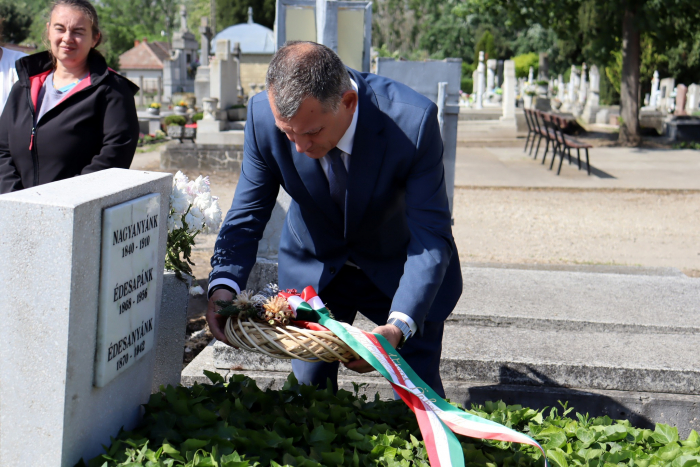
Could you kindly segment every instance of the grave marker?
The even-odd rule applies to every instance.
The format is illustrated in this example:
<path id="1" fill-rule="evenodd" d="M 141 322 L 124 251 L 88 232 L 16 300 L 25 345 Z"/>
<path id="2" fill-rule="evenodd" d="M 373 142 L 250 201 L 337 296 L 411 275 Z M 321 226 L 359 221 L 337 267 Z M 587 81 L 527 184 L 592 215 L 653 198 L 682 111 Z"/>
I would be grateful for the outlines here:
<path id="1" fill-rule="evenodd" d="M 145 339 L 160 338 L 161 298 L 169 202 L 173 175 L 120 169 L 110 169 L 0 196 L 0 257 L 4 258 L 0 272 L 0 320 L 3 324 L 3 337 L 0 341 L 0 466 L 27 465 L 72 467 L 82 458 L 87 460 L 99 454 L 122 427 L 127 430 L 134 428 L 142 417 L 141 405 L 148 401 L 154 381 L 157 351 L 151 351 L 153 344 Z M 109 336 L 109 318 L 97 316 L 102 301 L 104 311 L 122 327 L 115 335 L 125 335 L 143 327 L 143 332 L 120 350 L 116 337 Z M 125 300 L 147 291 L 147 298 L 118 315 Z M 117 370 L 116 361 L 128 353 L 130 361 Z M 121 321 L 127 316 L 136 320 L 126 325 Z M 137 343 L 143 351 L 133 357 Z M 146 319 L 153 319 L 146 329 Z"/>

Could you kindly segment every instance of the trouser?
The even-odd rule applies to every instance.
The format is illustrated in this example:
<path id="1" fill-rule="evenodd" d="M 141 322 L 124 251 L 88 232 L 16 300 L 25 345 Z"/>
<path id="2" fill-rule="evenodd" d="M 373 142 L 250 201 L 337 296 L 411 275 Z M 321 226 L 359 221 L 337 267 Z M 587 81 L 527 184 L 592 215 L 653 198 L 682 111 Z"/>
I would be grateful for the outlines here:
<path id="1" fill-rule="evenodd" d="M 386 324 L 390 310 L 392 300 L 380 291 L 361 270 L 345 264 L 327 287 L 318 294 L 337 320 L 352 324 L 358 311 L 378 325 Z M 444 325 L 444 321 L 437 322 L 425 321 L 423 331 L 409 339 L 399 353 L 423 381 L 432 387 L 443 399 L 445 395 L 439 372 Z M 302 384 L 317 385 L 324 390 L 327 386 L 327 379 L 331 380 L 334 392 L 338 390 L 337 377 L 339 362 L 327 363 L 311 363 L 292 359 L 292 367 L 297 380 Z"/>

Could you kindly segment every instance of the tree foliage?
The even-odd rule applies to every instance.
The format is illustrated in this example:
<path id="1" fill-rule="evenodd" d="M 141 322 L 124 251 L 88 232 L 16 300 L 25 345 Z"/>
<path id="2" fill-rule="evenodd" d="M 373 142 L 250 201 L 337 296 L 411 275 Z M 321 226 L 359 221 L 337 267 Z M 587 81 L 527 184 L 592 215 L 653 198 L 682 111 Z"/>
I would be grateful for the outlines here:
<path id="1" fill-rule="evenodd" d="M 0 3 L 0 42 L 5 42 L 18 44 L 25 40 L 29 35 L 32 22 L 32 18 L 26 8 L 22 8 L 23 5 L 10 0 L 2 0 Z"/>
<path id="2" fill-rule="evenodd" d="M 272 29 L 274 25 L 275 11 L 276 5 L 275 0 L 216 0 L 216 28 L 218 32 L 230 26 L 248 21 L 248 8 L 253 7 L 254 22 Z"/>

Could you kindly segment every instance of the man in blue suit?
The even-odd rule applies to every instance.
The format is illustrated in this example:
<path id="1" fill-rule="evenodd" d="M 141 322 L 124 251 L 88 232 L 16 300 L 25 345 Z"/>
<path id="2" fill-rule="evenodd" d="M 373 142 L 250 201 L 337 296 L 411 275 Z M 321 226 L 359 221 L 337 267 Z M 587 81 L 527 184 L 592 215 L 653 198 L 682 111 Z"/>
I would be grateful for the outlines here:
<path id="1" fill-rule="evenodd" d="M 207 318 L 214 337 L 227 343 L 223 330 L 225 319 L 215 313 L 218 300 L 229 300 L 244 287 L 255 261 L 257 248 L 281 185 L 292 198 L 279 244 L 279 285 L 281 289 L 313 286 L 338 320 L 352 323 L 358 310 L 378 325 L 374 332 L 384 335 L 423 380 L 444 397 L 439 371 L 444 321 L 452 311 L 463 289 L 458 255 L 451 230 L 451 218 L 445 186 L 442 142 L 434 103 L 404 85 L 390 79 L 346 68 L 332 50 L 312 42 L 286 43 L 273 57 L 267 75 L 267 92 L 256 95 L 248 104 L 243 165 L 233 203 L 224 221 L 212 256 Z M 338 364 L 310 363 L 293 360 L 294 373 L 301 383 L 325 386 L 328 377 L 336 390 Z M 364 360 L 356 360 L 345 366 L 360 373 L 373 370 Z"/>

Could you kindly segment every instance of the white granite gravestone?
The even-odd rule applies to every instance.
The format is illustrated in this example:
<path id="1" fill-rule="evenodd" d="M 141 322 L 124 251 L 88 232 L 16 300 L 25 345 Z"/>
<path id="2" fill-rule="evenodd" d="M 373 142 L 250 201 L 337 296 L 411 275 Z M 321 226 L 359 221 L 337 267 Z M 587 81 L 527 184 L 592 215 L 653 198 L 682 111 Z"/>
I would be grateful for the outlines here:
<path id="1" fill-rule="evenodd" d="M 86 460 L 99 454 L 121 428 L 133 429 L 142 417 L 141 405 L 148 401 L 153 383 L 156 351 L 148 351 L 146 347 L 133 359 L 136 345 L 140 348 L 145 339 L 137 339 L 120 352 L 116 360 L 129 353 L 129 363 L 110 377 L 106 371 L 96 379 L 103 348 L 98 348 L 98 327 L 108 323 L 97 317 L 101 298 L 113 301 L 104 311 L 115 317 L 127 298 L 135 299 L 147 289 L 147 300 L 134 304 L 120 315 L 134 320 L 118 332 L 140 328 L 143 318 L 138 314 L 147 308 L 154 320 L 142 337 L 152 333 L 158 339 L 161 296 L 167 228 L 166 224 L 172 180 L 171 174 L 111 169 L 0 196 L 0 258 L 4 259 L 0 272 L 0 321 L 4 327 L 0 345 L 0 465 L 73 466 L 82 458 Z M 135 280 L 128 277 L 126 262 L 131 263 L 134 275 L 143 274 L 136 290 L 114 302 L 114 285 Z M 105 236 L 110 245 L 103 246 L 103 226 L 129 226 L 128 238 L 113 246 L 114 228 Z M 108 331 L 100 333 L 109 358 L 110 338 Z M 122 258 L 102 257 L 105 252 L 120 256 L 128 244 L 129 254 Z M 124 219 L 110 218 L 109 212 L 124 214 Z M 100 281 L 110 294 L 100 296 Z M 150 223 L 148 231 L 144 233 L 145 221 Z M 146 285 L 145 271 L 151 269 Z M 106 368 L 117 363 L 113 357 Z M 157 215 L 157 227 L 151 219 Z"/>

